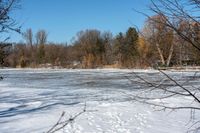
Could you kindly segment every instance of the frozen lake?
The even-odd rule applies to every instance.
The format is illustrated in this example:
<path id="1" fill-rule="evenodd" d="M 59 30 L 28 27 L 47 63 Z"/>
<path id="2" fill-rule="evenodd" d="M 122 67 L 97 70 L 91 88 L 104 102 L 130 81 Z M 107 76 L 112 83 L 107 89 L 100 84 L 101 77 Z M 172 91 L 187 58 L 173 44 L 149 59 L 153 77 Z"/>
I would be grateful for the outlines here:
<path id="1" fill-rule="evenodd" d="M 134 133 L 182 133 L 187 131 L 191 125 L 190 119 L 191 117 L 189 110 L 183 110 L 170 113 L 170 111 L 156 111 L 152 106 L 134 102 L 131 97 L 130 97 L 125 94 L 131 94 L 140 91 L 140 86 L 127 79 L 139 80 L 131 74 L 132 70 L 120 70 L 116 69 L 98 70 L 71 70 L 63 69 L 59 70 L 37 69 L 1 69 L 0 73 L 5 78 L 0 81 L 0 133 L 41 133 L 46 131 L 56 122 L 63 111 L 66 111 L 66 119 L 81 111 L 85 103 L 89 111 L 83 114 L 64 129 L 66 132 L 85 133 Z M 145 76 L 150 79 L 158 79 L 159 73 L 153 70 L 133 70 L 139 75 Z M 179 80 L 185 79 L 195 74 L 198 76 L 199 74 L 195 72 L 168 72 L 168 74 Z M 187 98 L 172 98 L 168 100 L 174 101 L 177 105 L 188 101 Z M 195 80 L 186 84 L 189 85 L 200 86 L 199 80 Z M 194 121 L 200 116 L 196 111 Z"/>

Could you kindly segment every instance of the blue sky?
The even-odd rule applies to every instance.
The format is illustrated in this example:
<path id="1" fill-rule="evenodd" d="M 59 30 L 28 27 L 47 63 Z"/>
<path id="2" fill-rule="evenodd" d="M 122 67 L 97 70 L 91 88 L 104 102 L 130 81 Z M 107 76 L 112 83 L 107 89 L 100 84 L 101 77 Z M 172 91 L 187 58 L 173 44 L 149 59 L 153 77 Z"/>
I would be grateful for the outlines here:
<path id="1" fill-rule="evenodd" d="M 71 38 L 76 35 L 77 31 L 88 29 L 97 29 L 101 31 L 111 31 L 114 35 L 121 31 L 124 32 L 126 31 L 128 27 L 135 25 L 141 28 L 144 22 L 145 18 L 144 16 L 133 11 L 133 8 L 143 12 L 148 12 L 147 7 L 150 1 L 148 0 L 21 0 L 21 8 L 13 13 L 14 18 L 16 18 L 17 22 L 22 25 L 22 30 L 24 31 L 28 28 L 32 28 L 34 33 L 40 29 L 45 29 L 48 33 L 48 41 L 58 42 L 59 43 L 63 43 L 70 42 Z M 22 37 L 19 35 L 11 33 L 11 41 L 23 41 Z"/>

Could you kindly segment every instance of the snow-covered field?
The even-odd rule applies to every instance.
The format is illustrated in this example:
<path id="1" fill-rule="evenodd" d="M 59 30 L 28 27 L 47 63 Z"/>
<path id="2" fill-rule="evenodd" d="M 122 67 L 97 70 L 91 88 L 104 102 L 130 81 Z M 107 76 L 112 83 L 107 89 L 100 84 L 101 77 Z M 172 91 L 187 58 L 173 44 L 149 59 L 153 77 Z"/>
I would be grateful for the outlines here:
<path id="1" fill-rule="evenodd" d="M 92 70 L 68 70 L 63 69 L 59 70 L 43 69 L 1 69 L 0 74 L 5 78 L 0 81 L 0 133 L 42 133 L 47 131 L 56 123 L 63 111 L 67 112 L 63 119 L 68 119 L 73 116 L 82 111 L 86 102 L 86 107 L 87 111 L 78 117 L 71 123 L 67 125 L 64 129 L 58 132 L 75 133 L 182 133 L 187 132 L 192 124 L 200 119 L 200 112 L 196 112 L 192 116 L 190 110 L 180 110 L 171 112 L 170 110 L 163 111 L 159 111 L 151 105 L 147 105 L 140 103 L 134 101 L 128 94 L 133 94 L 139 91 L 139 86 L 127 79 L 127 76 L 136 81 L 136 77 L 132 77 L 131 72 L 134 71 L 139 74 L 147 77 L 151 79 L 158 79 L 158 72 L 154 70 L 120 70 L 116 69 Z M 184 72 L 168 71 L 167 73 L 175 78 L 183 79 L 199 73 L 191 72 Z M 190 104 L 190 99 L 186 97 L 182 98 L 178 97 L 174 97 L 167 99 L 171 104 L 179 105 L 187 103 Z M 200 81 L 197 82 L 187 83 L 189 85 L 200 86 Z M 155 102 L 159 102 L 156 99 Z"/>

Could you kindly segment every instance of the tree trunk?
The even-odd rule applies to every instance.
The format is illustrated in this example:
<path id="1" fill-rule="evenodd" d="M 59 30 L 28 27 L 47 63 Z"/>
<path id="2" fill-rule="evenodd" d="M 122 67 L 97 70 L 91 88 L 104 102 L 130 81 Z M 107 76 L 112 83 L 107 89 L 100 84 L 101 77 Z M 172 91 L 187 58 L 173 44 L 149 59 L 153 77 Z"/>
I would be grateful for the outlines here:
<path id="1" fill-rule="evenodd" d="M 158 43 L 156 43 L 156 46 L 161 60 L 163 66 L 164 64 L 165 66 L 165 62 L 162 51 L 161 50 Z"/>
<path id="2" fill-rule="evenodd" d="M 174 49 L 174 44 L 172 43 L 170 48 L 169 55 L 168 57 L 166 66 L 169 66 L 170 64 L 173 53 Z"/>

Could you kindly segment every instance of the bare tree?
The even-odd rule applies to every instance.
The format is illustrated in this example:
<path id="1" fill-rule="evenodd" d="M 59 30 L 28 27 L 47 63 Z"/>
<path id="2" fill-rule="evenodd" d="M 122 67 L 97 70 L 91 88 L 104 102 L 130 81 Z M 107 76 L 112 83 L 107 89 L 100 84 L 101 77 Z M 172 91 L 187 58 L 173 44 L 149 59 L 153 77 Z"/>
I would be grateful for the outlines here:
<path id="1" fill-rule="evenodd" d="M 155 0 L 150 0 L 152 1 L 152 5 L 149 9 L 158 15 L 162 15 L 165 16 L 166 20 L 165 24 L 164 22 L 163 24 L 170 28 L 180 37 L 189 43 L 195 48 L 200 51 L 200 45 L 199 36 L 197 39 L 197 33 L 195 32 L 197 27 L 200 27 L 200 4 L 199 0 L 157 0 L 155 3 Z M 184 21 L 188 25 L 186 30 L 183 32 L 179 29 L 181 22 L 183 22 Z M 155 21 L 155 22 L 162 23 L 162 22 Z M 194 26 L 195 25 L 197 26 L 195 29 Z"/>
<path id="2" fill-rule="evenodd" d="M 35 38 L 36 36 L 36 44 L 39 45 L 44 45 L 47 41 L 47 37 L 48 35 L 46 31 L 44 30 L 39 30 L 36 34 Z"/>
<path id="3" fill-rule="evenodd" d="M 149 17 L 149 18 L 146 22 L 144 30 L 143 28 L 143 33 L 142 33 L 147 41 L 151 44 L 149 45 L 155 45 L 155 48 L 159 56 L 160 60 L 162 64 L 162 66 L 169 66 L 171 62 L 172 57 L 174 52 L 174 37 L 173 30 L 166 26 L 166 17 L 163 15 L 154 15 L 156 16 Z"/>
<path id="4" fill-rule="evenodd" d="M 149 77 L 148 75 L 141 75 L 137 73 L 133 72 L 134 78 L 127 77 L 132 83 L 136 84 L 140 84 L 140 91 L 137 93 L 131 94 L 131 97 L 136 101 L 151 105 L 158 107 L 163 110 L 167 109 L 172 110 L 183 110 L 181 109 L 191 110 L 193 116 L 195 111 L 200 111 L 200 93 L 199 84 L 193 84 L 194 82 L 198 83 L 200 79 L 199 72 L 195 72 L 193 76 L 183 77 L 178 78 L 171 75 L 167 72 L 158 69 L 156 78 Z M 171 29 L 175 35 L 185 42 L 184 44 L 188 44 L 194 48 L 200 53 L 200 31 L 198 30 L 200 26 L 200 0 L 151 0 L 152 4 L 149 9 L 155 13 L 155 14 L 160 16 L 164 16 L 165 20 L 164 22 L 153 19 L 148 15 L 143 13 L 146 16 L 152 21 L 160 25 L 161 24 Z M 170 104 L 165 101 L 169 98 L 188 98 L 189 104 L 178 105 L 174 103 L 175 104 Z M 200 132 L 200 119 L 191 124 L 191 128 L 188 132 L 192 131 L 193 132 Z M 184 21 L 185 25 L 184 30 L 180 28 Z M 159 102 L 155 102 L 154 99 L 159 100 Z M 176 101 L 171 101 L 174 102 Z"/>
<path id="5" fill-rule="evenodd" d="M 39 30 L 36 34 L 35 38 L 36 36 L 36 43 L 38 47 L 37 48 L 37 63 L 40 63 L 38 64 L 43 63 L 44 63 L 45 55 L 45 45 L 47 42 L 47 37 L 48 35 L 46 31 L 44 30 Z"/>
<path id="6" fill-rule="evenodd" d="M 23 33 L 23 36 L 26 41 L 27 45 L 30 45 L 32 48 L 33 42 L 33 35 L 31 27 L 30 29 L 27 29 L 26 32 Z"/>
<path id="7" fill-rule="evenodd" d="M 19 7 L 18 2 L 19 4 L 19 0 L 1 0 L 0 3 L 0 33 L 11 31 L 21 32 L 20 31 L 20 27 L 16 27 L 16 22 L 10 15 L 11 11 L 14 9 Z"/>
<path id="8" fill-rule="evenodd" d="M 0 3 L 0 33 L 3 34 L 8 32 L 13 31 L 20 33 L 20 27 L 17 27 L 16 22 L 10 15 L 13 9 L 17 8 L 19 7 L 18 2 L 19 4 L 19 0 L 1 0 Z M 1 60 L 0 65 L 4 65 L 4 58 L 6 57 L 7 53 L 6 51 L 5 53 L 5 49 L 8 48 L 6 47 L 11 45 L 5 44 L 5 40 L 6 41 L 10 38 L 8 37 L 4 39 L 3 39 L 0 44 L 0 56 Z"/>

